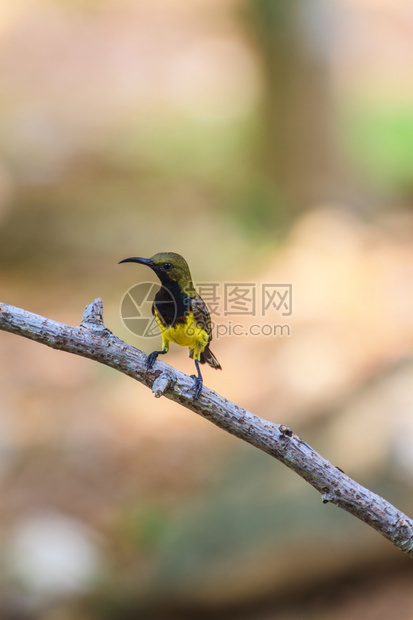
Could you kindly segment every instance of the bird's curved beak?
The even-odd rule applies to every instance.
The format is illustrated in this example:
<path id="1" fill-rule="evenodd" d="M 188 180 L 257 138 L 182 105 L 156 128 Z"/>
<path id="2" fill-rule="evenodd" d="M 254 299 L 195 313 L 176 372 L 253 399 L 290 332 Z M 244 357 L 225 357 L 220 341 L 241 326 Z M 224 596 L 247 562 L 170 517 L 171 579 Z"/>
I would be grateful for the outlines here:
<path id="1" fill-rule="evenodd" d="M 152 260 L 148 258 L 135 257 L 132 257 L 121 260 L 118 264 L 124 263 L 131 262 L 142 264 L 151 267 L 153 266 Z"/>

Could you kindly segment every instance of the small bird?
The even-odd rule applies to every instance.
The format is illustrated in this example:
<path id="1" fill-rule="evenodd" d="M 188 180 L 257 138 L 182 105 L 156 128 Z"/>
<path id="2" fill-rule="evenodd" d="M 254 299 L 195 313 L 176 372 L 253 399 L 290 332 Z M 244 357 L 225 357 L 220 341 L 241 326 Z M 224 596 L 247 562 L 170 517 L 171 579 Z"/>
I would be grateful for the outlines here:
<path id="1" fill-rule="evenodd" d="M 146 265 L 152 269 L 158 277 L 162 285 L 160 290 L 156 293 L 152 307 L 152 312 L 155 317 L 161 331 L 162 341 L 162 350 L 156 350 L 148 355 L 147 364 L 148 370 L 152 367 L 159 354 L 164 354 L 168 352 L 170 342 L 189 347 L 189 355 L 195 362 L 197 374 L 190 377 L 194 379 L 194 401 L 198 398 L 202 390 L 203 382 L 199 364 L 208 363 L 212 368 L 221 369 L 219 362 L 209 348 L 212 337 L 212 329 L 209 311 L 205 303 L 195 290 L 188 264 L 182 256 L 173 252 L 162 252 L 156 254 L 151 258 L 131 257 L 120 261 L 119 263 L 133 262 Z"/>

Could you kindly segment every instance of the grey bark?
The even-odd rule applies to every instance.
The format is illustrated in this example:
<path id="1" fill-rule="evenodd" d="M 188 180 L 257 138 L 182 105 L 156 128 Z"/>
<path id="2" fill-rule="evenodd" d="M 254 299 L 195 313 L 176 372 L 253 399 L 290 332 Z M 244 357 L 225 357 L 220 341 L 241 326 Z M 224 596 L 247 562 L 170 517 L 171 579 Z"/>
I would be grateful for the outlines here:
<path id="1" fill-rule="evenodd" d="M 97 299 L 85 309 L 81 326 L 69 326 L 0 302 L 0 330 L 7 331 L 64 351 L 92 359 L 130 376 L 151 389 L 156 397 L 164 396 L 182 405 L 230 433 L 271 455 L 295 472 L 320 492 L 324 503 L 330 502 L 352 514 L 376 530 L 409 556 L 413 557 L 413 521 L 386 500 L 357 483 L 319 454 L 287 426 L 267 421 L 231 402 L 205 386 L 198 400 L 194 402 L 191 390 L 193 379 L 159 360 L 150 371 L 146 372 L 146 354 L 125 343 L 110 332 L 103 323 L 103 305 L 101 299 Z"/>

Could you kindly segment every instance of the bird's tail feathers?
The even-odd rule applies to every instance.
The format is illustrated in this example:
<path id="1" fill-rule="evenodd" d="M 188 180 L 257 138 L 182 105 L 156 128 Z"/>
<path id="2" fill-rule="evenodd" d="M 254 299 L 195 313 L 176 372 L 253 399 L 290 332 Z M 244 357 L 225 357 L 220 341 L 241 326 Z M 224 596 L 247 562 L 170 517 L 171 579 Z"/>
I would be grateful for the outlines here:
<path id="1" fill-rule="evenodd" d="M 200 362 L 203 364 L 205 363 L 209 364 L 212 368 L 218 369 L 222 369 L 220 364 L 217 359 L 211 351 L 208 346 L 207 346 L 201 354 L 200 358 Z"/>

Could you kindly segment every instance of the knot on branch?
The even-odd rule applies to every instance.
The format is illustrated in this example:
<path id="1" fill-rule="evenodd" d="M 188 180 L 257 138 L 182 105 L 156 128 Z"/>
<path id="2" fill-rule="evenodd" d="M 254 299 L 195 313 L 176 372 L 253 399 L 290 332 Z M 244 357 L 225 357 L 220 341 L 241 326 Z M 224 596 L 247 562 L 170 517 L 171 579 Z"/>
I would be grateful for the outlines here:
<path id="1" fill-rule="evenodd" d="M 157 376 L 153 383 L 152 387 L 152 391 L 155 397 L 158 398 L 162 396 L 165 392 L 173 383 L 173 379 L 171 375 L 163 371 L 159 376 Z"/>
<path id="2" fill-rule="evenodd" d="M 342 494 L 338 488 L 336 488 L 332 490 L 326 490 L 322 495 L 322 501 L 324 504 L 331 503 L 336 504 L 336 505 L 340 504 L 349 503 L 342 496 Z"/>
<path id="3" fill-rule="evenodd" d="M 293 432 L 292 429 L 283 424 L 282 423 L 279 427 L 279 429 L 281 436 L 286 437 L 291 437 L 293 436 Z"/>
<path id="4" fill-rule="evenodd" d="M 103 319 L 103 303 L 100 298 L 96 298 L 91 304 L 87 305 L 83 314 L 81 325 L 85 329 L 93 331 L 105 331 L 110 334 L 110 332 L 104 324 Z"/>

